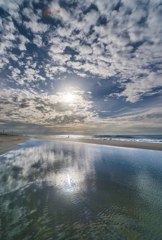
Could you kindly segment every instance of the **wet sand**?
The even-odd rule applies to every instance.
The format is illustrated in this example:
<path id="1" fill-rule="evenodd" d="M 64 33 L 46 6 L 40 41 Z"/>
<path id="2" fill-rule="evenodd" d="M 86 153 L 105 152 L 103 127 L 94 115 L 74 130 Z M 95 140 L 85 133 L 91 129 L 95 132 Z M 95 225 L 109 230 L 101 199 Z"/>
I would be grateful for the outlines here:
<path id="1" fill-rule="evenodd" d="M 19 147 L 17 144 L 27 141 L 30 137 L 28 136 L 24 136 L 10 135 L 0 134 L 0 155 L 3 154 L 8 151 Z"/>
<path id="2" fill-rule="evenodd" d="M 62 141 L 79 142 L 92 144 L 96 144 L 112 146 L 120 147 L 133 148 L 146 149 L 153 150 L 157 150 L 162 151 L 162 144 L 160 143 L 154 143 L 142 142 L 124 141 L 110 140 L 92 139 L 83 139 L 65 138 L 56 138 L 49 136 L 38 136 L 34 138 L 36 138 L 42 140 L 49 140 Z"/>
<path id="3" fill-rule="evenodd" d="M 160 143 L 156 143 L 138 142 L 120 141 L 114 140 L 110 140 L 90 139 L 84 139 L 64 138 L 56 138 L 49 136 L 35 136 L 35 138 L 42 140 L 62 141 L 77 142 L 93 144 L 97 144 L 104 145 L 120 147 L 135 148 L 145 149 L 156 150 L 162 151 L 162 144 Z M 0 154 L 2 154 L 8 151 L 19 147 L 17 144 L 27 141 L 30 137 L 28 136 L 17 136 L 5 135 L 1 134 L 0 137 Z"/>

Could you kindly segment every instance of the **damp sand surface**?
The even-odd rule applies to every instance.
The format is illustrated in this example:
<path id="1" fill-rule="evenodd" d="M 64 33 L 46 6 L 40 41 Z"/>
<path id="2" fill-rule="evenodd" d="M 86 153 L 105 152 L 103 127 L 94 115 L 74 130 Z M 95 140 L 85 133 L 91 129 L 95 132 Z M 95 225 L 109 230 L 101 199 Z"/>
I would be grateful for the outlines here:
<path id="1" fill-rule="evenodd" d="M 22 136 L 14 135 L 0 134 L 0 155 L 8 151 L 16 148 L 20 146 L 17 145 L 28 140 L 30 138 L 27 136 Z"/>
<path id="2" fill-rule="evenodd" d="M 37 139 L 46 140 L 64 141 L 88 143 L 93 144 L 106 145 L 120 147 L 133 148 L 146 149 L 162 151 L 162 143 L 158 143 L 144 142 L 126 141 L 111 140 L 93 139 L 86 139 L 80 138 L 82 139 L 76 138 L 57 138 L 49 136 L 36 136 Z"/>
<path id="3" fill-rule="evenodd" d="M 62 141 L 78 142 L 83 143 L 97 144 L 102 145 L 115 146 L 120 147 L 135 148 L 144 149 L 157 150 L 162 151 L 162 143 L 158 143 L 142 142 L 124 141 L 112 140 L 92 139 L 86 139 L 80 138 L 82 139 L 76 138 L 57 138 L 49 136 L 33 136 L 37 139 L 43 140 Z M 26 141 L 31 137 L 29 136 L 24 136 L 12 135 L 0 134 L 0 155 L 8 151 L 19 147 L 18 144 L 19 144 Z"/>

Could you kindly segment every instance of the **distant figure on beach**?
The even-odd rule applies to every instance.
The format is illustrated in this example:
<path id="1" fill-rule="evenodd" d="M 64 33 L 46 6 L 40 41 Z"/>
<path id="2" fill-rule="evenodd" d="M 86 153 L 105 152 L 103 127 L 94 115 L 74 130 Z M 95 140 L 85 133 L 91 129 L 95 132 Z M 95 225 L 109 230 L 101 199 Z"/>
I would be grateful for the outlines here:
<path id="1" fill-rule="evenodd" d="M 69 139 L 69 134 L 68 137 Z"/>

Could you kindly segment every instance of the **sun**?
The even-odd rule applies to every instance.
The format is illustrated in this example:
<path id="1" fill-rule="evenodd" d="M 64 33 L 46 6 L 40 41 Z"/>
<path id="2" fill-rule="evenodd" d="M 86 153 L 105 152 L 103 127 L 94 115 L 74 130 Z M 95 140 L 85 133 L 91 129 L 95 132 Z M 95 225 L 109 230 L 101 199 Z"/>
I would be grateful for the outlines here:
<path id="1" fill-rule="evenodd" d="M 65 93 L 64 100 L 67 102 L 72 102 L 74 99 L 74 95 L 71 93 L 67 93 L 66 95 Z"/>

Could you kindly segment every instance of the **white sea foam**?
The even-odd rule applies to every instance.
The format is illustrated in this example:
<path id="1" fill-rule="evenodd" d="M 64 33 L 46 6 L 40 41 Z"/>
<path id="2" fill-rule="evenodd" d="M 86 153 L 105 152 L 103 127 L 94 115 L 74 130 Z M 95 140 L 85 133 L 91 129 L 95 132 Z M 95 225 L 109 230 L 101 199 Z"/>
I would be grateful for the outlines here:
<path id="1" fill-rule="evenodd" d="M 162 143 L 162 135 L 154 135 L 156 136 L 147 135 L 149 136 L 145 135 L 141 136 L 133 135 L 121 135 L 123 136 L 117 135 L 50 135 L 50 137 L 63 138 L 69 138 L 76 139 L 74 138 L 85 139 L 95 139 L 108 140 L 125 141 L 142 142 L 160 143 Z"/>

